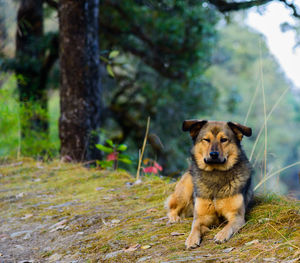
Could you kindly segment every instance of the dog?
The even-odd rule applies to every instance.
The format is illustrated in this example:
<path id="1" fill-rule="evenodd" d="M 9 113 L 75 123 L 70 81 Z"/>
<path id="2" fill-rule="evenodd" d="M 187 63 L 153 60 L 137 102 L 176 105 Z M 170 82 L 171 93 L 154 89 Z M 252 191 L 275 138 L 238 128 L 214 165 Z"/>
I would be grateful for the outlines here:
<path id="1" fill-rule="evenodd" d="M 224 228 L 214 236 L 215 243 L 222 243 L 228 241 L 245 223 L 245 212 L 252 198 L 253 194 L 251 186 L 251 180 L 252 168 L 241 146 L 243 136 L 251 137 L 252 133 L 252 129 L 239 123 L 201 120 L 185 120 L 182 127 L 183 131 L 189 131 L 191 137 L 193 141 L 193 146 L 191 150 L 191 164 L 188 170 L 182 177 L 175 187 L 175 191 L 168 197 L 166 204 L 168 211 L 168 218 L 171 223 L 180 221 L 181 217 L 193 216 L 193 221 L 191 231 L 185 243 L 187 249 L 199 247 L 203 236 L 208 231 L 210 226 L 219 223 L 219 217 L 225 218 L 228 222 Z"/>

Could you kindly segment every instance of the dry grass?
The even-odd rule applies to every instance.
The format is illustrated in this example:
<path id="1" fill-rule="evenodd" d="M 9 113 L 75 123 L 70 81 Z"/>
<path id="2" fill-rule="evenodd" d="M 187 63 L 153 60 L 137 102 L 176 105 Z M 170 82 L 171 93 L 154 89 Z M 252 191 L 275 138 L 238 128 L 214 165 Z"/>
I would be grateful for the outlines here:
<path id="1" fill-rule="evenodd" d="M 192 218 L 184 219 L 181 223 L 170 225 L 165 218 L 166 212 L 163 206 L 164 201 L 174 188 L 174 183 L 170 183 L 157 177 L 144 178 L 142 184 L 129 186 L 135 178 L 124 172 L 110 172 L 84 168 L 80 165 L 64 164 L 57 162 L 47 163 L 38 163 L 29 159 L 23 159 L 21 164 L 0 166 L 1 179 L 0 206 L 1 210 L 0 215 L 3 225 L 11 218 L 15 218 L 20 225 L 35 223 L 47 225 L 39 234 L 39 239 L 51 239 L 55 243 L 59 236 L 70 237 L 68 245 L 60 246 L 47 253 L 37 250 L 38 260 L 47 261 L 51 255 L 57 253 L 62 255 L 62 262 L 71 255 L 73 260 L 96 262 L 135 262 L 142 258 L 147 262 L 177 262 L 182 261 L 197 262 L 243 262 L 247 261 L 262 262 L 263 258 L 276 258 L 276 262 L 299 259 L 300 228 L 299 202 L 276 196 L 268 196 L 256 198 L 256 204 L 248 215 L 246 226 L 227 243 L 220 245 L 215 244 L 212 239 L 221 227 L 213 229 L 204 239 L 200 248 L 187 252 L 184 247 L 184 242 L 190 230 Z M 56 233 L 55 239 L 50 235 L 47 226 L 59 222 L 61 218 L 66 218 L 69 228 Z M 136 244 L 143 246 L 150 245 L 148 249 L 139 248 L 131 252 L 124 252 L 125 249 Z M 68 202 L 74 203 L 56 210 L 50 208 Z M 11 197 L 16 196 L 23 192 L 23 197 L 12 201 Z M 23 221 L 22 217 L 28 214 L 34 215 L 30 219 Z M 172 232 L 184 233 L 179 236 L 172 236 Z M 259 240 L 251 244 L 245 244 L 254 240 Z M 233 248 L 229 253 L 225 248 Z M 82 235 L 75 234 L 83 231 Z"/>

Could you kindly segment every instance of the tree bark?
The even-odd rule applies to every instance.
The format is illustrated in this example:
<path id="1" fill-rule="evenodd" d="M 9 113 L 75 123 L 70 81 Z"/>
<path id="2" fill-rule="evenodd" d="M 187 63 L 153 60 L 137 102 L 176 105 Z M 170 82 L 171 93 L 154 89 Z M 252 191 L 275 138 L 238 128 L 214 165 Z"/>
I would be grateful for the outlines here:
<path id="1" fill-rule="evenodd" d="M 61 156 L 74 161 L 94 160 L 100 158 L 99 151 L 94 147 L 98 140 L 98 133 L 101 107 L 101 94 L 100 71 L 98 33 L 99 13 L 99 0 L 61 0 L 59 8 L 60 50 L 60 65 L 61 75 L 60 98 L 61 114 L 59 122 L 59 132 L 61 143 Z"/>
<path id="2" fill-rule="evenodd" d="M 47 139 L 48 135 L 47 99 L 46 87 L 45 83 L 41 83 L 40 79 L 40 75 L 43 62 L 44 51 L 41 45 L 43 36 L 43 0 L 21 0 L 17 15 L 16 46 L 16 57 L 17 65 L 15 70 L 18 82 L 19 97 L 21 108 L 20 112 L 21 132 L 22 142 L 21 149 L 23 153 L 28 154 L 32 153 L 33 143 L 40 144 L 42 140 Z"/>
<path id="3" fill-rule="evenodd" d="M 4 48 L 7 36 L 7 34 L 5 22 L 5 11 L 4 13 L 6 3 L 1 0 L 0 1 L 0 56 Z"/>

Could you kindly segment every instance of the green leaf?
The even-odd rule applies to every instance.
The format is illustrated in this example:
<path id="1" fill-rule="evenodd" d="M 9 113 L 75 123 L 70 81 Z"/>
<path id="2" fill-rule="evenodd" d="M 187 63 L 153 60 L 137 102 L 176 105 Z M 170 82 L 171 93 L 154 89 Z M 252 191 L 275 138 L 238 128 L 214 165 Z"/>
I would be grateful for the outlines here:
<path id="1" fill-rule="evenodd" d="M 116 146 L 114 145 L 112 140 L 108 139 L 107 138 L 106 143 L 112 147 Z"/>
<path id="2" fill-rule="evenodd" d="M 120 158 L 124 158 L 131 159 L 131 156 L 130 156 L 126 154 L 119 154 L 118 157 Z"/>
<path id="3" fill-rule="evenodd" d="M 130 159 L 126 158 L 118 158 L 118 161 L 121 162 L 128 164 L 132 164 L 132 161 Z"/>
<path id="4" fill-rule="evenodd" d="M 109 75 L 114 78 L 115 76 L 112 69 L 111 65 L 107 65 L 107 67 L 106 68 Z"/>
<path id="5" fill-rule="evenodd" d="M 106 58 L 102 56 L 100 56 L 100 59 L 106 63 L 110 63 L 110 61 Z"/>
<path id="6" fill-rule="evenodd" d="M 114 50 L 110 52 L 109 57 L 111 59 L 117 57 L 119 55 L 119 51 L 118 50 Z"/>
<path id="7" fill-rule="evenodd" d="M 114 150 L 113 149 L 100 144 L 96 144 L 96 148 L 100 150 L 101 151 L 108 153 L 112 153 Z"/>
<path id="8" fill-rule="evenodd" d="M 126 151 L 127 149 L 127 145 L 123 144 L 121 144 L 117 147 L 117 151 Z"/>
<path id="9" fill-rule="evenodd" d="M 114 166 L 113 165 L 113 161 L 99 161 L 99 165 L 100 164 L 102 168 L 106 168 Z"/>

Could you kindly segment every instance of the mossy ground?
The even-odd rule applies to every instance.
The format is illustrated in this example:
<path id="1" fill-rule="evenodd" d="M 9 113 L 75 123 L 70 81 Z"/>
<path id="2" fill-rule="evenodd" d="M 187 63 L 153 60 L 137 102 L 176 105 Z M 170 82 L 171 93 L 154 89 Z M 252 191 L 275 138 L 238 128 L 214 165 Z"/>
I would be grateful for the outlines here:
<path id="1" fill-rule="evenodd" d="M 0 262 L 15 262 L 32 259 L 36 262 L 155 262 L 261 262 L 265 261 L 284 262 L 297 262 L 300 258 L 300 223 L 299 202 L 276 196 L 259 197 L 247 217 L 247 222 L 243 229 L 228 242 L 221 245 L 215 244 L 212 239 L 222 226 L 212 229 L 204 238 L 200 247 L 189 251 L 185 250 L 184 243 L 190 230 L 192 218 L 184 219 L 181 223 L 168 224 L 165 216 L 164 201 L 174 188 L 174 184 L 157 177 L 145 177 L 140 185 L 131 185 L 135 178 L 124 172 L 101 171 L 93 168 L 87 169 L 81 165 L 61 163 L 57 161 L 49 163 L 41 163 L 27 158 L 16 161 L 7 161 L 0 166 L 0 224 Z M 30 236 L 26 238 L 17 234 L 21 231 L 30 231 Z M 173 237 L 172 232 L 183 233 Z"/>

